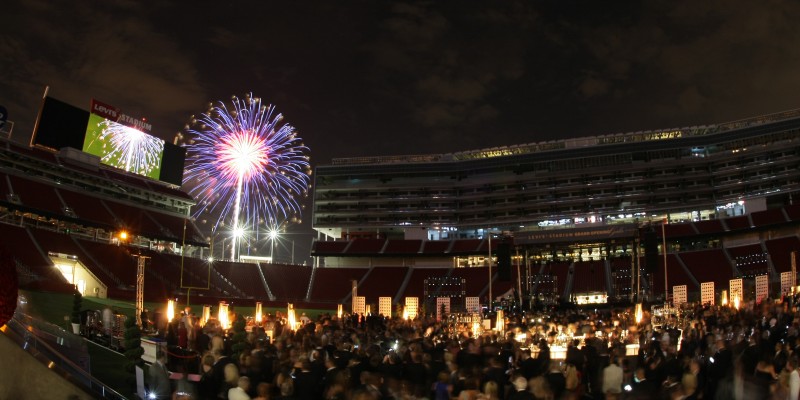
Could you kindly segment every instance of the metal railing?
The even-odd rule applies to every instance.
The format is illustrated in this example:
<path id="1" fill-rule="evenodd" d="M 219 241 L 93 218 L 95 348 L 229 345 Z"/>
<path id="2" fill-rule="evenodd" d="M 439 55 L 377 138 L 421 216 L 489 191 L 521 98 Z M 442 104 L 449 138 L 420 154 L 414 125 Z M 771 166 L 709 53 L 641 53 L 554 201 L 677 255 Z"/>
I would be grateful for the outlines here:
<path id="1" fill-rule="evenodd" d="M 50 325 L 54 333 L 38 329 L 31 323 L 32 317 L 17 311 L 12 319 L 8 322 L 7 327 L 2 333 L 16 343 L 25 351 L 38 361 L 68 381 L 96 398 L 116 400 L 125 400 L 125 397 L 93 377 L 91 373 L 65 356 L 62 352 L 48 343 L 46 339 L 59 344 L 67 344 L 71 341 L 82 339 L 54 325 Z"/>

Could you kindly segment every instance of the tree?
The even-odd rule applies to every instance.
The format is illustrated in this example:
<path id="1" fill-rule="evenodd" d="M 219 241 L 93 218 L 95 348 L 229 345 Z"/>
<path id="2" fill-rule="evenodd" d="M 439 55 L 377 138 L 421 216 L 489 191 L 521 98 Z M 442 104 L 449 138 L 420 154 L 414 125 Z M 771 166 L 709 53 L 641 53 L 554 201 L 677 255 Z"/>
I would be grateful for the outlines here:
<path id="1" fill-rule="evenodd" d="M 140 329 L 136 323 L 136 318 L 128 316 L 125 320 L 124 344 L 125 352 L 124 354 L 128 361 L 125 366 L 125 371 L 131 374 L 135 374 L 135 367 L 144 365 L 141 358 L 144 353 L 144 350 L 141 346 L 141 333 Z"/>
<path id="2" fill-rule="evenodd" d="M 82 296 L 80 292 L 76 288 L 73 297 L 73 305 L 71 317 L 71 322 L 77 324 L 81 324 L 81 317 L 80 315 L 82 307 Z"/>

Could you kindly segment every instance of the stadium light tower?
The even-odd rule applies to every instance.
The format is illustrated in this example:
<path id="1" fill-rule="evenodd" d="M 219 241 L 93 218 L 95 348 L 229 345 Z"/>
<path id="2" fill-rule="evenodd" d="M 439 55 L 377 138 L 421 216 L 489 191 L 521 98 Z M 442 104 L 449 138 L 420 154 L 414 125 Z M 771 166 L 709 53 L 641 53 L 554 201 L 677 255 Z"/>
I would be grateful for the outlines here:
<path id="1" fill-rule="evenodd" d="M 275 241 L 277 240 L 279 236 L 279 232 L 277 228 L 273 228 L 267 233 L 269 234 L 270 244 L 270 262 L 274 264 L 274 257 L 273 259 L 274 253 Z"/>
<path id="2" fill-rule="evenodd" d="M 144 309 L 143 305 L 144 279 L 144 274 L 146 262 L 150 257 L 139 254 L 132 255 L 137 259 L 136 293 L 135 304 L 135 318 L 138 325 L 141 329 L 142 325 L 141 314 Z"/>
<path id="3" fill-rule="evenodd" d="M 233 232 L 233 243 L 231 253 L 231 257 L 233 261 L 239 261 L 239 246 L 244 233 L 243 227 L 237 226 Z"/>

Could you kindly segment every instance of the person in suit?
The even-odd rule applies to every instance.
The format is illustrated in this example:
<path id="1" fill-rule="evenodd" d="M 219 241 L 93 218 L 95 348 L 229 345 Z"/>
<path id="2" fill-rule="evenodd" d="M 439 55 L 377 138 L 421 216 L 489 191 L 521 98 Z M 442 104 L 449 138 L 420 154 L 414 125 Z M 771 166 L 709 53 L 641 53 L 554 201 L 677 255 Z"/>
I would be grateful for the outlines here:
<path id="1" fill-rule="evenodd" d="M 660 389 L 660 385 L 656 382 L 647 379 L 644 367 L 638 367 L 635 373 L 634 383 L 632 385 L 632 390 L 626 398 L 631 399 L 640 399 L 644 400 L 649 399 L 656 398 Z"/>
<path id="2" fill-rule="evenodd" d="M 166 352 L 162 352 L 157 355 L 156 361 L 149 367 L 149 381 L 150 395 L 155 397 L 157 399 L 169 399 L 172 395 L 171 385 L 169 379 L 169 373 L 166 366 L 167 360 L 167 356 Z"/>
<path id="3" fill-rule="evenodd" d="M 523 375 L 517 375 L 512 381 L 512 383 L 514 390 L 508 397 L 508 400 L 534 400 L 535 398 L 531 392 L 527 390 L 528 381 Z"/>
<path id="4" fill-rule="evenodd" d="M 225 369 L 228 364 L 233 364 L 233 361 L 223 353 L 222 349 L 215 349 L 212 353 L 215 359 L 215 362 L 212 367 L 211 373 L 213 381 L 213 390 L 218 395 L 222 393 L 227 394 L 226 380 L 225 373 Z"/>

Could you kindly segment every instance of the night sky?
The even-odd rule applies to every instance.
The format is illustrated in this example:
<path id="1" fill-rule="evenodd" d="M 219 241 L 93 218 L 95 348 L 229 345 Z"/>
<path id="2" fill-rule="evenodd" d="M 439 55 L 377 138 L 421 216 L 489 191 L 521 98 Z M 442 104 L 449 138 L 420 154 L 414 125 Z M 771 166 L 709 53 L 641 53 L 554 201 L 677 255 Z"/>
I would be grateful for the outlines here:
<path id="1" fill-rule="evenodd" d="M 800 2 L 788 1 L 567 1 L 454 1 L 426 2 L 362 1 L 145 2 L 131 1 L 76 2 L 12 0 L 0 5 L 0 104 L 8 109 L 16 140 L 30 135 L 44 87 L 49 84 L 51 96 L 88 110 L 92 97 L 120 108 L 126 114 L 148 118 L 156 134 L 170 141 L 192 116 L 206 110 L 208 103 L 251 92 L 274 104 L 310 147 L 312 165 L 326 164 L 336 157 L 442 153 L 563 138 L 721 122 L 800 107 Z"/>

